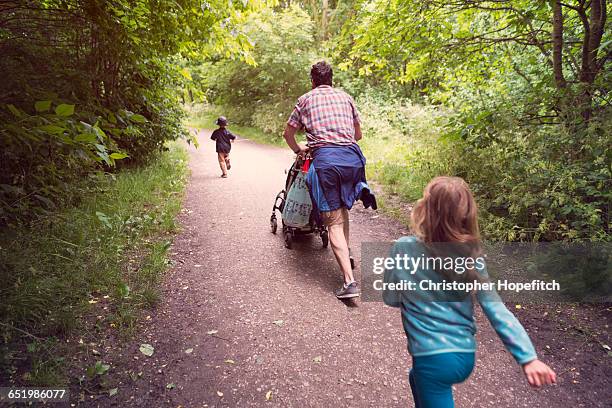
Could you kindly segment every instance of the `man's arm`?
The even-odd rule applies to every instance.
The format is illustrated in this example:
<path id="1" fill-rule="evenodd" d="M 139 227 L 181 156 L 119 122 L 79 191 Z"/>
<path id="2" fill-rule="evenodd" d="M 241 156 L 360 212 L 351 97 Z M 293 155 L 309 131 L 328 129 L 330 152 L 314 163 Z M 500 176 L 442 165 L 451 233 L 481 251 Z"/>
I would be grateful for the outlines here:
<path id="1" fill-rule="evenodd" d="M 283 136 L 287 143 L 294 153 L 298 154 L 304 152 L 307 148 L 303 145 L 298 144 L 295 137 L 298 129 L 290 125 L 287 125 L 284 132 Z"/>
<path id="2" fill-rule="evenodd" d="M 362 133 L 360 125 L 361 124 L 357 121 L 356 120 L 354 124 L 355 132 L 355 140 L 358 141 L 362 139 Z"/>

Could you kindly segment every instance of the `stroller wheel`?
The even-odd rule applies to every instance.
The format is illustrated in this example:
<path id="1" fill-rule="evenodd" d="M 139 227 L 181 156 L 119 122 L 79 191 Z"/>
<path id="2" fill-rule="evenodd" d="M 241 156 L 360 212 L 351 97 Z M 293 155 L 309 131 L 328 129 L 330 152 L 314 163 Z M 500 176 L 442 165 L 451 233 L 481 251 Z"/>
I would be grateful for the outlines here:
<path id="1" fill-rule="evenodd" d="M 292 248 L 292 234 L 288 231 L 284 233 L 285 248 L 290 249 Z"/>
<path id="2" fill-rule="evenodd" d="M 276 234 L 278 226 L 277 219 L 275 215 L 276 214 L 273 214 L 270 219 L 270 223 L 271 231 L 273 234 Z"/>
<path id="3" fill-rule="evenodd" d="M 322 242 L 322 246 L 323 248 L 327 248 L 329 243 L 329 239 L 328 232 L 325 230 L 321 232 L 320 235 Z"/>

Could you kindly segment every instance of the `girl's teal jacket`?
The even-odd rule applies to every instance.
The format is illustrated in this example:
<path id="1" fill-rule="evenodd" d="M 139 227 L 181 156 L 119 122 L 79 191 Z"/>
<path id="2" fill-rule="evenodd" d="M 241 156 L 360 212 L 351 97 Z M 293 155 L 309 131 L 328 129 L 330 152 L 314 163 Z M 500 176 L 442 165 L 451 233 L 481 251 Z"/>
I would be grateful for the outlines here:
<path id="1" fill-rule="evenodd" d="M 409 290 L 401 291 L 384 290 L 383 295 L 384 302 L 388 305 L 401 308 L 403 325 L 408 341 L 408 349 L 413 356 L 423 356 L 449 352 L 476 352 L 475 336 L 476 330 L 473 313 L 473 296 L 468 294 L 457 301 L 427 301 L 427 294 L 416 294 Z M 488 319 L 506 347 L 519 364 L 525 364 L 537 358 L 535 350 L 525 330 L 517 319 L 505 306 L 495 291 L 480 291 L 474 295 Z M 433 270 L 420 268 L 413 274 L 404 269 L 386 269 L 384 277 L 385 283 L 395 283 L 404 281 L 416 283 L 415 287 L 419 288 L 418 281 L 425 279 L 440 283 L 444 279 L 441 274 Z M 416 257 L 427 256 L 428 249 L 413 236 L 400 238 L 394 245 L 389 257 L 401 256 Z M 486 269 L 477 269 L 483 278 L 489 278 Z"/>

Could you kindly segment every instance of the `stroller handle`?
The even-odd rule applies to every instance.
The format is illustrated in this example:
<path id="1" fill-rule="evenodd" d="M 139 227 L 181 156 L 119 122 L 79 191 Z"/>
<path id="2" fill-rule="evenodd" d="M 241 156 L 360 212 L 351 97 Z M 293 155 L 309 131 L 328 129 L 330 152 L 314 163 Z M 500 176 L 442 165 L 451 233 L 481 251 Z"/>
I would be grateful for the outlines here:
<path id="1" fill-rule="evenodd" d="M 313 159 L 312 154 L 312 152 L 310 148 L 308 148 L 305 152 L 301 152 L 296 154 L 296 160 L 295 158 L 296 163 L 302 163 L 307 159 Z"/>

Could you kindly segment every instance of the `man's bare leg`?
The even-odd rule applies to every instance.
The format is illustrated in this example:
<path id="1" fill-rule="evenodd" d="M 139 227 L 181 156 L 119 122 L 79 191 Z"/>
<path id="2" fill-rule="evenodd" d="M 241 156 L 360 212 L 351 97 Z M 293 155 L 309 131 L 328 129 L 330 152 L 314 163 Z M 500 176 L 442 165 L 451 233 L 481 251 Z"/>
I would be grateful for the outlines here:
<path id="1" fill-rule="evenodd" d="M 343 227 L 343 231 L 345 238 L 347 246 L 347 248 L 350 248 L 349 229 L 350 229 L 349 224 L 349 212 L 347 208 L 343 208 L 341 209 L 342 213 Z"/>
<path id="2" fill-rule="evenodd" d="M 353 273 L 351 267 L 348 247 L 344 232 L 343 224 L 328 225 L 329 237 L 332 249 L 337 261 L 344 276 L 344 282 L 347 284 L 354 281 Z"/>

